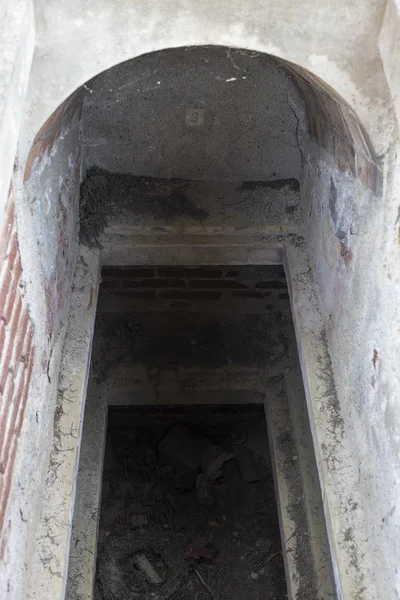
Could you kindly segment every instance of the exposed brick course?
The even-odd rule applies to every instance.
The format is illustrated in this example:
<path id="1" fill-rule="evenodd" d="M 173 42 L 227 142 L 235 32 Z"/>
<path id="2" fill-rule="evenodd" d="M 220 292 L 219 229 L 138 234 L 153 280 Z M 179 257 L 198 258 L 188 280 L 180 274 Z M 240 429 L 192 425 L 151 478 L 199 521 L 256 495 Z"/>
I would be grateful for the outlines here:
<path id="1" fill-rule="evenodd" d="M 33 336 L 33 326 L 30 319 L 28 306 L 23 296 L 23 287 L 21 283 L 22 268 L 18 245 L 18 239 L 15 222 L 15 214 L 11 196 L 8 202 L 4 228 L 1 236 L 0 253 L 0 403 L 0 534 L 3 528 L 8 498 L 11 486 L 13 469 L 18 440 L 22 427 L 25 408 L 28 395 L 34 359 Z"/>
<path id="2" fill-rule="evenodd" d="M 208 267 L 158 267 L 158 275 L 166 277 L 193 278 L 204 278 L 208 279 L 215 278 L 222 278 L 223 274 L 222 270 L 218 268 Z"/>
<path id="3" fill-rule="evenodd" d="M 125 278 L 144 278 L 153 277 L 155 274 L 155 268 L 141 267 L 134 268 L 130 267 L 119 267 L 115 268 L 111 267 L 105 267 L 102 272 L 102 279 L 105 283 L 109 278 L 113 279 L 116 277 L 120 279 L 122 275 Z"/>
<path id="4" fill-rule="evenodd" d="M 286 287 L 286 284 L 282 282 L 278 281 L 264 281 L 256 283 L 255 287 L 258 289 L 281 289 Z"/>
<path id="5" fill-rule="evenodd" d="M 160 297 L 164 299 L 171 299 L 192 300 L 196 299 L 203 300 L 214 300 L 218 299 L 222 295 L 218 292 L 208 291 L 191 291 L 179 290 L 174 291 L 173 290 L 161 293 Z"/>
<path id="6" fill-rule="evenodd" d="M 157 288 L 176 287 L 180 287 L 185 285 L 184 280 L 176 279 L 172 279 L 156 278 L 150 279 L 151 278 L 139 280 L 123 279 L 122 284 L 123 289 L 136 288 Z"/>
<path id="7" fill-rule="evenodd" d="M 195 288 L 200 288 L 205 289 L 203 288 L 224 289 L 246 289 L 247 286 L 243 284 L 238 281 L 232 280 L 195 280 L 189 282 L 189 286 Z"/>
<path id="8" fill-rule="evenodd" d="M 269 300 L 268 308 L 273 307 L 279 309 L 287 305 L 287 285 L 283 267 L 279 265 L 259 266 L 242 266 L 233 267 L 225 266 L 211 266 L 197 267 L 193 266 L 121 267 L 103 267 L 100 291 L 99 310 L 107 312 L 107 305 L 114 313 L 118 308 L 118 297 L 123 303 L 123 310 L 180 310 L 185 311 L 207 310 L 228 311 L 238 309 L 243 311 L 260 312 L 265 310 L 265 298 Z M 113 296 L 113 304 L 108 304 Z"/>

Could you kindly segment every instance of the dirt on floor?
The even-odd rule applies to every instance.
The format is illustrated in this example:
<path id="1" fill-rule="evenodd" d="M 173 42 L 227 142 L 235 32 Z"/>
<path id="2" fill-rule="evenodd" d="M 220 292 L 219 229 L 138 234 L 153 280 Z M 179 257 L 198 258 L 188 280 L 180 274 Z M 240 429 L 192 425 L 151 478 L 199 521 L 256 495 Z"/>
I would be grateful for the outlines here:
<path id="1" fill-rule="evenodd" d="M 129 414 L 110 414 L 105 460 L 95 590 L 95 600 L 207 600 L 285 600 L 287 596 L 280 542 L 280 535 L 266 427 L 260 407 L 208 407 L 197 407 L 130 409 Z"/>

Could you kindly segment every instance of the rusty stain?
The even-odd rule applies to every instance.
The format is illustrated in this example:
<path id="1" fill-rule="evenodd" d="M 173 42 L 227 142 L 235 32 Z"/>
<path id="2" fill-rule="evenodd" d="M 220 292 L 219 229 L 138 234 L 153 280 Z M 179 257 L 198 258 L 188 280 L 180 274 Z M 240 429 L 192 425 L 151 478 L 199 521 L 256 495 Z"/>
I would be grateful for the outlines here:
<path id="1" fill-rule="evenodd" d="M 341 248 L 340 253 L 344 260 L 346 267 L 349 266 L 350 263 L 352 259 L 352 252 L 351 248 L 348 248 L 346 243 L 342 241 L 340 243 Z"/>
<path id="2" fill-rule="evenodd" d="M 353 536 L 352 533 L 352 529 L 350 526 L 345 532 L 344 537 L 344 541 L 351 541 Z"/>
<path id="3" fill-rule="evenodd" d="M 32 145 L 26 162 L 24 174 L 24 183 L 30 178 L 33 164 L 36 158 L 41 157 L 47 149 L 51 149 L 64 126 L 72 121 L 76 113 L 80 113 L 82 108 L 83 96 L 83 87 L 77 90 L 62 103 L 52 114 L 42 126 L 35 138 Z"/>
<path id="4" fill-rule="evenodd" d="M 93 299 L 94 290 L 93 285 L 91 285 L 90 294 L 89 302 L 88 305 L 88 309 L 90 309 L 92 305 Z"/>

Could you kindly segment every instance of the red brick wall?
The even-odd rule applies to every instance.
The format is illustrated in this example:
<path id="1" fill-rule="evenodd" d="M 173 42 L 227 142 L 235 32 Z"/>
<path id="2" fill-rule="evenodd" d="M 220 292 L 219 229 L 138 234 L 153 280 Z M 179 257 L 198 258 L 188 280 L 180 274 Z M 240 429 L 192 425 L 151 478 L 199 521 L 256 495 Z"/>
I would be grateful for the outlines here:
<path id="1" fill-rule="evenodd" d="M 282 308 L 284 304 L 288 305 L 287 283 L 282 266 L 204 266 L 198 267 L 170 266 L 144 267 L 103 267 L 98 312 L 107 312 L 107 307 L 117 302 L 122 310 L 203 310 L 207 311 L 237 309 L 241 308 L 262 313 L 266 309 Z"/>
<path id="2" fill-rule="evenodd" d="M 18 440 L 21 431 L 34 359 L 33 332 L 33 326 L 29 314 L 29 309 L 23 295 L 23 287 L 21 282 L 22 270 L 15 220 L 14 205 L 11 195 L 8 201 L 5 220 L 0 243 L 0 311 L 1 315 L 0 324 L 0 536 L 3 529 L 5 513 L 10 490 L 14 463 Z"/>

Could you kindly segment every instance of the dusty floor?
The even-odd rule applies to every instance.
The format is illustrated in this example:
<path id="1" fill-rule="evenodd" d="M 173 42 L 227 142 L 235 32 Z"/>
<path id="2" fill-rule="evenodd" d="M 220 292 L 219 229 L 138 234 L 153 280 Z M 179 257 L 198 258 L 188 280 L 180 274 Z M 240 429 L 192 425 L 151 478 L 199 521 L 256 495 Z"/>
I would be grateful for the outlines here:
<path id="1" fill-rule="evenodd" d="M 236 406 L 116 408 L 110 413 L 104 472 L 97 565 L 95 600 L 180 600 L 185 598 L 199 600 L 210 598 L 222 600 L 283 600 L 287 597 L 280 543 L 278 520 L 266 428 L 261 406 Z M 173 456 L 165 451 L 165 437 L 178 424 L 200 439 L 208 440 L 232 455 L 210 479 L 187 467 L 187 452 Z M 250 465 L 240 458 L 250 454 Z M 245 483 L 243 476 L 260 481 Z"/>

